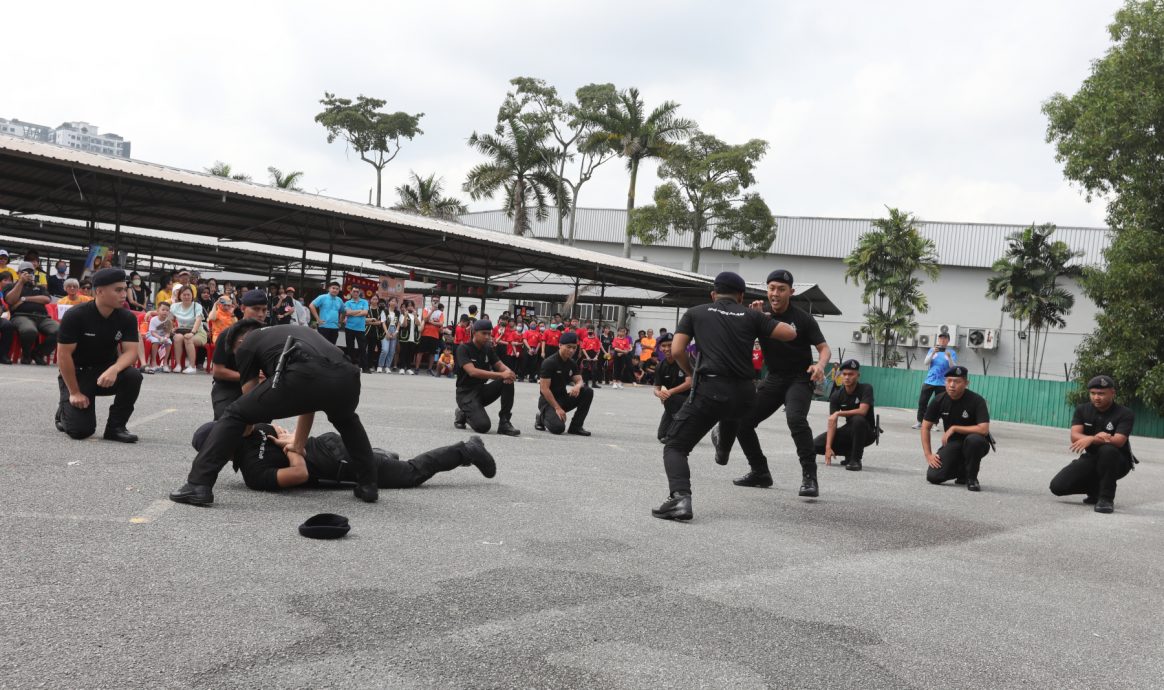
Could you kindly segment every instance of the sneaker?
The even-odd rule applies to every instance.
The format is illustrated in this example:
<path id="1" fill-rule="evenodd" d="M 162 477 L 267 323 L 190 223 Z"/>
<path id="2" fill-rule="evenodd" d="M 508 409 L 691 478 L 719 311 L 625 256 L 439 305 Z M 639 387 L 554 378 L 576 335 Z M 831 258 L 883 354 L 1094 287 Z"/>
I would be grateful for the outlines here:
<path id="1" fill-rule="evenodd" d="M 922 423 L 918 422 L 914 424 L 911 428 L 915 430 L 920 430 L 921 428 L 921 424 Z"/>
<path id="2" fill-rule="evenodd" d="M 197 372 L 197 370 L 193 367 L 188 366 L 181 372 L 184 374 L 193 374 Z"/>
<path id="3" fill-rule="evenodd" d="M 171 367 L 168 365 L 166 365 L 161 368 L 162 373 L 171 373 L 172 371 Z"/>
<path id="4" fill-rule="evenodd" d="M 415 370 L 411 369 L 410 369 L 406 372 L 410 375 L 417 375 L 417 373 Z"/>

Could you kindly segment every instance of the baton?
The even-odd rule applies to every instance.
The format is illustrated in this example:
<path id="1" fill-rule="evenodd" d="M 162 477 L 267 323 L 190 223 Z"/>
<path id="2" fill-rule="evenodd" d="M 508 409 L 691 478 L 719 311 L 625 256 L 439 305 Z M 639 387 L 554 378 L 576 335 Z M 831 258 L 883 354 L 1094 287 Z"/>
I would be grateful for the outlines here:
<path id="1" fill-rule="evenodd" d="M 294 335 L 289 335 L 286 340 L 282 351 L 278 360 L 275 373 L 272 379 L 271 389 L 277 388 L 281 376 L 283 372 L 287 355 L 298 347 L 298 342 L 294 340 Z"/>

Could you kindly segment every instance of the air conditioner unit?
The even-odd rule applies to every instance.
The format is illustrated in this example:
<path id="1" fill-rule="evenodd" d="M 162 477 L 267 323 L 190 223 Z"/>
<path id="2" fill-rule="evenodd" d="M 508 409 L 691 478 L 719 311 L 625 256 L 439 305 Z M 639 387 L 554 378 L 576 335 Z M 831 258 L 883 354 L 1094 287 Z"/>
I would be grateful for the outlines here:
<path id="1" fill-rule="evenodd" d="M 870 336 L 866 333 L 856 328 L 852 333 L 851 341 L 855 343 L 866 344 L 870 343 Z"/>
<path id="2" fill-rule="evenodd" d="M 967 341 L 970 347 L 975 349 L 992 350 L 997 349 L 998 345 L 999 332 L 998 329 L 986 328 L 971 328 L 968 333 L 967 337 Z"/>
<path id="3" fill-rule="evenodd" d="M 917 345 L 924 348 L 928 348 L 932 346 L 934 338 L 931 333 L 921 333 L 918 337 L 917 341 Z"/>
<path id="4" fill-rule="evenodd" d="M 906 347 L 917 347 L 917 338 L 911 336 L 909 337 L 898 334 L 897 337 L 897 342 L 899 346 Z"/>
<path id="5" fill-rule="evenodd" d="M 943 324 L 935 327 L 931 339 L 930 346 L 936 346 L 938 343 L 938 336 L 944 333 L 950 334 L 950 346 L 957 347 L 958 334 L 959 326 L 951 324 Z"/>

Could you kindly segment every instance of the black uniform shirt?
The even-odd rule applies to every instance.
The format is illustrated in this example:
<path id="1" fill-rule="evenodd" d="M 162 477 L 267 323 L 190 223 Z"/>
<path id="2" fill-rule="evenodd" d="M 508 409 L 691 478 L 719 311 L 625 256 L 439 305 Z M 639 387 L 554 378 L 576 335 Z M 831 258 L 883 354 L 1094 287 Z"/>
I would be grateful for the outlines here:
<path id="1" fill-rule="evenodd" d="M 1084 436 L 1093 436 L 1102 432 L 1110 434 L 1123 434 L 1130 437 L 1133 429 L 1135 417 L 1134 412 L 1128 408 L 1114 403 L 1106 412 L 1100 413 L 1091 402 L 1077 405 L 1072 419 L 1071 426 L 1082 425 Z M 1131 457 L 1130 439 L 1120 450 L 1126 456 Z"/>
<path id="2" fill-rule="evenodd" d="M 238 372 L 238 365 L 232 348 L 227 344 L 231 342 L 237 324 L 234 324 L 221 333 L 215 342 L 215 347 L 212 361 L 214 365 L 226 368 Z M 213 385 L 236 388 L 241 392 L 241 381 L 227 381 L 215 379 Z"/>
<path id="3" fill-rule="evenodd" d="M 655 377 L 655 384 L 662 387 L 670 390 L 682 384 L 686 379 L 686 374 L 676 361 L 670 361 L 664 360 L 657 365 Z"/>
<path id="4" fill-rule="evenodd" d="M 253 490 L 270 491 L 281 490 L 277 478 L 278 469 L 290 467 L 290 461 L 285 452 L 267 437 L 276 435 L 273 427 L 268 424 L 255 424 L 251 434 L 245 437 L 236 454 L 236 465 L 243 475 L 244 483 Z M 317 474 L 307 455 L 305 459 L 310 483 Z"/>
<path id="5" fill-rule="evenodd" d="M 549 380 L 549 387 L 551 392 L 555 397 L 562 398 L 566 397 L 566 387 L 573 382 L 575 376 L 579 374 L 579 362 L 573 358 L 566 360 L 561 357 L 560 353 L 556 353 L 545 359 L 541 366 L 539 375 L 541 380 Z"/>
<path id="6" fill-rule="evenodd" d="M 754 341 L 759 337 L 762 341 L 769 338 L 776 325 L 771 316 L 749 308 L 729 298 L 723 298 L 715 302 L 694 307 L 688 310 L 680 320 L 675 332 L 693 337 L 700 351 L 699 373 L 738 379 L 752 380 L 755 376 L 751 360 Z"/>
<path id="7" fill-rule="evenodd" d="M 128 309 L 116 308 L 108 318 L 102 316 L 95 303 L 91 301 L 70 308 L 62 318 L 58 333 L 58 343 L 63 344 L 76 344 L 73 356 L 74 365 L 78 368 L 106 368 L 115 363 L 120 354 L 119 347 L 122 342 L 138 342 L 137 318 Z"/>
<path id="8" fill-rule="evenodd" d="M 790 324 L 797 330 L 797 337 L 792 341 L 784 342 L 769 338 L 761 338 L 760 343 L 769 372 L 788 373 L 805 373 L 807 369 L 816 359 L 814 355 L 814 347 L 826 341 L 814 317 L 807 312 L 791 304 L 782 314 L 771 314 L 776 321 Z"/>
<path id="9" fill-rule="evenodd" d="M 9 304 L 11 315 L 30 314 L 48 315 L 46 304 L 35 303 L 26 301 L 22 302 L 17 298 L 8 297 L 17 284 L 13 282 L 5 292 L 5 301 Z M 35 283 L 23 285 L 20 296 L 24 298 L 39 296 L 50 296 L 44 286 Z"/>
<path id="10" fill-rule="evenodd" d="M 953 400 L 944 392 L 933 399 L 930 403 L 924 415 L 925 420 L 935 424 L 942 419 L 944 430 L 954 426 L 972 426 L 985 422 L 989 422 L 989 416 L 986 400 L 979 395 L 967 389 L 961 398 Z M 964 438 L 964 434 L 955 434 L 952 438 L 959 439 Z"/>
<path id="11" fill-rule="evenodd" d="M 495 371 L 495 365 L 500 361 L 494 347 L 488 344 L 480 349 L 471 341 L 459 345 L 456 351 L 455 362 L 457 371 L 456 388 L 459 392 L 471 391 L 485 384 L 488 380 L 470 376 L 464 369 L 466 364 L 473 364 L 478 370 Z"/>
<path id="12" fill-rule="evenodd" d="M 337 363 L 341 363 L 346 361 L 341 351 L 314 330 L 296 325 L 282 325 L 263 328 L 250 332 L 234 353 L 241 381 L 245 382 L 258 377 L 260 371 L 269 378 L 274 375 L 288 336 L 293 336 L 298 345 L 299 352 L 312 358 Z"/>
<path id="13" fill-rule="evenodd" d="M 874 394 L 872 385 L 858 382 L 853 393 L 849 394 L 843 385 L 836 387 L 830 396 L 830 414 L 839 411 L 848 411 L 858 409 L 861 404 L 869 404 L 869 410 L 865 417 L 871 428 L 875 426 L 874 401 Z"/>

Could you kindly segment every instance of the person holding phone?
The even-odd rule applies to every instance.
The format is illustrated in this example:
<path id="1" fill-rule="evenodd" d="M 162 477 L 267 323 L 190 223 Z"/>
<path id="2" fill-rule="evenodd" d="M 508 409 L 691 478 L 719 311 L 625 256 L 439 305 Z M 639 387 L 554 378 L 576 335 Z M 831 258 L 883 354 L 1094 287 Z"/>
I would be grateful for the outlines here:
<path id="1" fill-rule="evenodd" d="M 923 363 L 928 369 L 919 398 L 916 421 L 912 428 L 916 430 L 921 428 L 924 414 L 932 397 L 945 391 L 946 374 L 950 368 L 958 364 L 956 353 L 953 348 L 949 348 L 950 335 L 947 331 L 937 335 L 937 345 L 930 348 L 926 355 Z"/>

